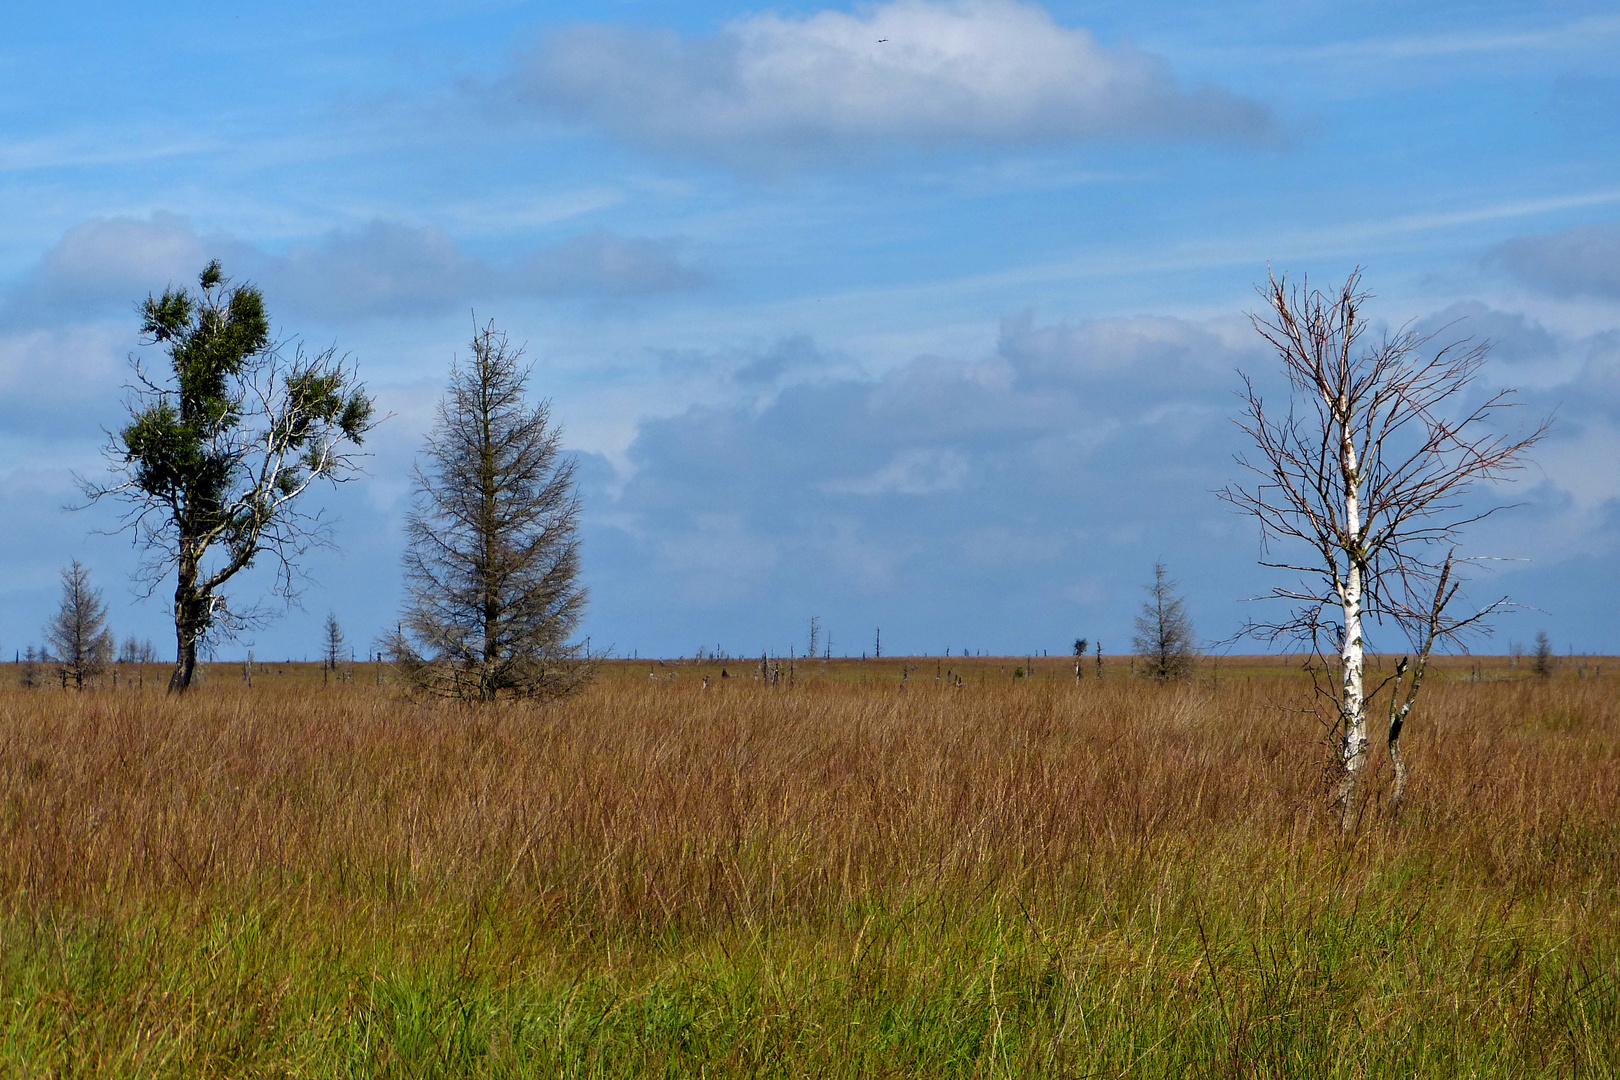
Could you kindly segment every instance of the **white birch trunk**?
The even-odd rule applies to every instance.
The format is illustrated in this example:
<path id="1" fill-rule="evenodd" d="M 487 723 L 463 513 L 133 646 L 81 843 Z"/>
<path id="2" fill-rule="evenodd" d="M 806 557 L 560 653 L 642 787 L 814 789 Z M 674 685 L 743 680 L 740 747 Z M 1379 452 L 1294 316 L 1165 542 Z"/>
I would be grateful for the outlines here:
<path id="1" fill-rule="evenodd" d="M 1340 707 L 1344 736 L 1342 764 L 1343 768 L 1339 794 L 1345 830 L 1351 829 L 1355 822 L 1359 779 L 1367 757 L 1367 736 L 1364 689 L 1364 644 L 1362 624 L 1363 583 L 1361 559 L 1361 509 L 1359 503 L 1359 465 L 1351 433 L 1347 426 L 1342 430 L 1341 465 L 1345 482 L 1346 574 L 1339 589 L 1344 630 L 1341 652 L 1342 681 Z"/>

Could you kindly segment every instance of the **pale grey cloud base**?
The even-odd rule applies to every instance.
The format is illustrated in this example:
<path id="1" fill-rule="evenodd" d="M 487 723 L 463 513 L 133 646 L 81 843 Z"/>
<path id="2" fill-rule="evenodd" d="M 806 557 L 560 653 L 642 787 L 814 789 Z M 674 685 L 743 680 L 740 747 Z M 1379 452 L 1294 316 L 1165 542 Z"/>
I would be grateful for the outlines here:
<path id="1" fill-rule="evenodd" d="M 587 566 L 594 571 L 592 633 L 615 642 L 636 626 L 666 651 L 722 645 L 736 652 L 787 646 L 782 628 L 821 613 L 842 645 L 859 653 L 879 625 L 895 649 L 938 652 L 948 646 L 1019 650 L 1057 645 L 1082 635 L 1124 645 L 1141 583 L 1161 555 L 1183 583 L 1200 629 L 1210 639 L 1233 633 L 1246 611 L 1238 602 L 1278 582 L 1261 566 L 1257 530 L 1212 494 L 1235 476 L 1238 368 L 1280 398 L 1276 359 L 1228 321 L 1144 317 L 1048 322 L 1024 314 L 1004 320 L 995 350 L 979 358 L 922 357 L 878 375 L 861 375 L 802 336 L 727 359 L 736 385 L 735 397 L 640 423 L 623 472 L 594 457 L 587 479 Z M 1526 607 L 1501 623 L 1502 639 L 1527 640 L 1538 627 L 1584 618 L 1590 600 L 1565 571 L 1620 549 L 1620 351 L 1615 334 L 1569 337 L 1519 313 L 1472 302 L 1437 311 L 1417 324 L 1445 341 L 1469 336 L 1495 343 L 1482 387 L 1520 386 L 1523 407 L 1503 416 L 1509 427 L 1526 428 L 1555 413 L 1556 427 L 1516 484 L 1476 494 L 1480 504 L 1523 504 L 1468 532 L 1465 553 L 1509 560 L 1482 564 L 1468 590 L 1484 603 L 1507 592 Z M 1399 650 L 1405 643 L 1390 630 L 1376 647 Z M 758 398 L 762 376 L 776 381 Z"/>
<path id="2" fill-rule="evenodd" d="M 110 218 L 88 222 L 71 230 L 41 258 L 0 307 L 0 324 L 27 326 L 57 315 L 82 316 L 115 310 L 130 311 L 149 293 L 189 284 L 209 259 L 219 258 L 232 278 L 257 282 L 275 296 L 278 311 L 334 322 L 381 316 L 404 317 L 439 314 L 478 300 L 508 296 L 620 298 L 695 288 L 705 283 L 705 275 L 683 262 L 678 244 L 668 240 L 621 236 L 598 229 L 499 263 L 463 253 L 446 232 L 381 220 L 330 232 L 317 241 L 275 254 L 228 236 L 199 233 L 181 216 L 159 212 L 147 218 Z"/>
<path id="3" fill-rule="evenodd" d="M 1275 138 L 1278 125 L 1266 106 L 1213 87 L 1183 88 L 1165 62 L 1130 45 L 1104 46 L 1085 29 L 1061 26 L 1041 5 L 1021 0 L 891 0 L 846 11 L 825 10 L 802 16 L 762 13 L 738 18 L 710 37 L 685 37 L 673 31 L 590 24 L 551 33 L 523 57 L 508 89 L 522 105 L 565 120 L 582 121 L 643 145 L 767 168 L 961 144 L 1000 145 L 1060 144 L 1115 137 L 1251 143 Z"/>
<path id="4" fill-rule="evenodd" d="M 1549 294 L 1597 297 L 1607 299 L 1620 298 L 1620 222 L 1610 221 L 1579 225 L 1546 235 L 1516 237 L 1497 246 L 1487 257 L 1487 261 L 1506 270 L 1525 284 Z"/>

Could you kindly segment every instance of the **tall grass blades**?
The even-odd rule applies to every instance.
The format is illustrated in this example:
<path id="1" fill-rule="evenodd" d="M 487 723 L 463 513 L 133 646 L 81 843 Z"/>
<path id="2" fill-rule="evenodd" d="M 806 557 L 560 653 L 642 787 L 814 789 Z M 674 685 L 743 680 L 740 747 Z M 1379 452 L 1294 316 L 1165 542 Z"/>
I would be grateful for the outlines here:
<path id="1" fill-rule="evenodd" d="M 425 707 L 363 676 L 322 689 L 317 671 L 261 666 L 251 687 L 222 677 L 179 700 L 144 691 L 0 690 L 0 1073 L 22 1076 L 1602 1076 L 1620 1072 L 1620 694 L 1611 678 L 1434 678 L 1405 738 L 1413 779 L 1398 819 L 1380 810 L 1378 782 L 1368 784 L 1360 827 L 1346 836 L 1327 815 L 1320 728 L 1306 712 L 1310 685 L 1279 663 L 1225 661 L 1184 684 L 1074 679 L 1056 657 L 1015 680 L 1012 662 L 954 659 L 932 680 L 934 661 L 820 662 L 793 683 L 719 677 L 719 667 L 607 665 L 596 686 L 551 706 Z"/>

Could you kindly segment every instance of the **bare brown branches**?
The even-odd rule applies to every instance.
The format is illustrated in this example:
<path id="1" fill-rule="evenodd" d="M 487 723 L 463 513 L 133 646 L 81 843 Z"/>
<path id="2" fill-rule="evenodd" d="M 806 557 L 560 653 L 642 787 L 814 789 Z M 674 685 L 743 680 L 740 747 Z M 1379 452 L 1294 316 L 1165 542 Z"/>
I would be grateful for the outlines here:
<path id="1" fill-rule="evenodd" d="M 115 648 L 113 637 L 106 627 L 106 608 L 101 598 L 101 591 L 90 586 L 88 570 L 75 559 L 61 572 L 62 596 L 58 612 L 46 628 L 46 639 L 56 661 L 58 674 L 64 688 L 71 684 L 75 689 L 83 689 L 97 679 L 113 659 Z"/>
<path id="2" fill-rule="evenodd" d="M 1469 499 L 1477 483 L 1508 479 L 1547 430 L 1544 423 L 1527 434 L 1509 435 L 1491 429 L 1497 413 L 1513 404 L 1511 390 L 1469 401 L 1489 345 L 1462 340 L 1444 344 L 1407 328 L 1371 341 L 1362 308 L 1370 298 L 1357 271 L 1330 295 L 1273 275 L 1260 290 L 1266 301 L 1265 314 L 1251 316 L 1256 331 L 1276 350 L 1291 390 L 1284 413 L 1270 410 L 1252 380 L 1244 376 L 1243 416 L 1236 422 L 1254 443 L 1256 454 L 1237 459 L 1255 480 L 1223 489 L 1222 497 L 1261 522 L 1263 565 L 1302 574 L 1299 583 L 1274 587 L 1269 596 L 1292 605 L 1286 617 L 1247 628 L 1263 638 L 1301 641 L 1320 657 L 1335 653 L 1340 677 L 1331 729 L 1339 744 L 1342 779 L 1338 792 L 1347 827 L 1355 820 L 1357 779 L 1366 757 L 1366 699 L 1362 674 L 1366 621 L 1399 625 L 1419 657 L 1404 705 L 1391 704 L 1391 737 L 1398 754 L 1399 727 L 1415 701 L 1425 661 L 1435 645 L 1456 643 L 1506 602 L 1500 601 L 1462 617 L 1450 612 L 1459 590 L 1454 547 L 1464 527 L 1498 510 Z"/>
<path id="3" fill-rule="evenodd" d="M 562 455 L 560 429 L 551 424 L 548 403 L 527 404 L 522 352 L 490 325 L 475 332 L 469 364 L 452 370 L 449 389 L 425 448 L 425 466 L 417 469 L 417 506 L 409 521 L 409 544 L 404 560 L 408 599 L 402 625 L 390 648 L 410 683 L 433 695 L 489 701 L 502 697 L 552 697 L 573 689 L 589 674 L 588 656 L 568 639 L 582 615 L 587 592 L 578 581 L 577 502 L 573 481 L 574 462 Z"/>

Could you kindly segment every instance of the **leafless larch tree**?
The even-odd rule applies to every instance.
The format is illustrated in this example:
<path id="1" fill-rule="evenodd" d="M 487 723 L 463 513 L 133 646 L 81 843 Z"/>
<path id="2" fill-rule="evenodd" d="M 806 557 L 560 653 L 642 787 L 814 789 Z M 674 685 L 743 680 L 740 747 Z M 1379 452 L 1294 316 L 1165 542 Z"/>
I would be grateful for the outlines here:
<path id="1" fill-rule="evenodd" d="M 46 629 L 46 638 L 63 685 L 81 689 L 101 675 L 115 655 L 115 639 L 106 627 L 106 609 L 99 590 L 90 587 L 88 570 L 75 559 L 62 573 L 62 596 L 59 610 Z"/>
<path id="2" fill-rule="evenodd" d="M 582 646 L 568 641 L 583 614 L 586 592 L 578 580 L 578 501 L 574 492 L 574 462 L 561 454 L 561 430 L 550 423 L 548 402 L 530 406 L 524 396 L 529 372 L 521 363 L 522 353 L 490 324 L 474 334 L 469 362 L 455 367 L 416 474 L 416 504 L 409 521 L 409 544 L 404 560 L 407 600 L 400 629 L 390 649 L 407 680 L 421 691 L 441 696 L 487 701 L 505 697 L 552 697 L 573 689 L 589 676 L 589 658 Z"/>
<path id="3" fill-rule="evenodd" d="M 333 674 L 338 671 L 338 666 L 343 658 L 343 652 L 346 640 L 340 625 L 333 612 L 329 613 L 323 625 L 322 643 L 323 663 L 323 683 Z"/>
<path id="4" fill-rule="evenodd" d="M 1371 339 L 1362 311 L 1368 299 L 1358 270 L 1330 295 L 1273 275 L 1261 288 L 1266 310 L 1251 317 L 1256 330 L 1276 349 L 1292 391 L 1282 412 L 1268 408 L 1256 386 L 1244 375 L 1242 427 L 1256 450 L 1237 459 L 1255 480 L 1223 489 L 1222 497 L 1260 520 L 1263 565 L 1303 575 L 1296 585 L 1275 587 L 1268 596 L 1291 604 L 1289 615 L 1275 621 L 1253 621 L 1246 630 L 1265 639 L 1301 642 L 1336 673 L 1330 724 L 1337 776 L 1333 795 L 1347 829 L 1359 815 L 1359 785 L 1368 755 L 1368 702 L 1383 686 L 1367 689 L 1363 664 L 1369 625 L 1394 624 L 1404 633 L 1412 650 L 1391 678 L 1387 742 L 1395 773 L 1391 802 L 1398 807 L 1408 777 L 1399 742 L 1434 646 L 1459 643 L 1508 601 L 1460 611 L 1457 544 L 1462 530 L 1500 507 L 1480 505 L 1469 496 L 1477 482 L 1508 479 L 1546 430 L 1544 423 L 1525 434 L 1507 435 L 1490 430 L 1494 416 L 1512 404 L 1512 391 L 1469 396 L 1490 346 L 1465 340 L 1443 343 L 1407 328 Z"/>
<path id="5" fill-rule="evenodd" d="M 1154 581 L 1146 587 L 1148 595 L 1136 620 L 1136 632 L 1133 638 L 1133 649 L 1142 663 L 1138 673 L 1161 683 L 1189 678 L 1199 656 L 1190 616 L 1186 613 L 1184 600 L 1175 594 L 1175 582 L 1169 579 L 1163 560 L 1154 562 Z"/>

